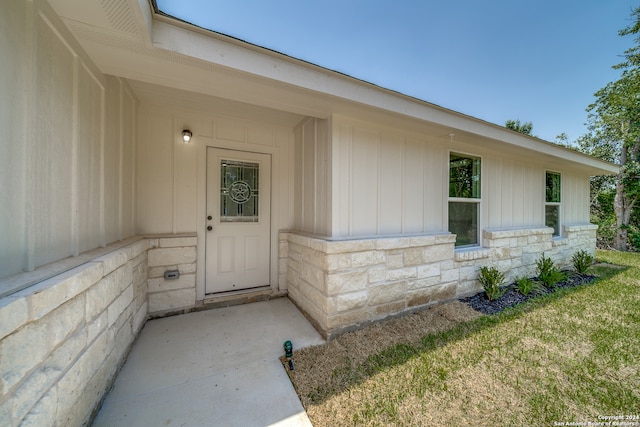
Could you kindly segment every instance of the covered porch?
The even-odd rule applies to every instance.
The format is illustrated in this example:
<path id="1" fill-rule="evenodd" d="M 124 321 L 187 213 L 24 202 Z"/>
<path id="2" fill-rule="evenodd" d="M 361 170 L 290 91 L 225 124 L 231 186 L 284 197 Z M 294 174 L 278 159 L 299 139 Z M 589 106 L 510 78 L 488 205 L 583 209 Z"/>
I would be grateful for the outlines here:
<path id="1" fill-rule="evenodd" d="M 324 343 L 322 338 L 286 297 L 273 300 L 215 309 L 158 319 L 147 322 L 93 422 L 93 427 L 166 425 L 213 426 L 279 426 L 283 427 L 312 426 L 279 359 L 283 355 L 283 341 L 291 340 L 295 349 Z"/>

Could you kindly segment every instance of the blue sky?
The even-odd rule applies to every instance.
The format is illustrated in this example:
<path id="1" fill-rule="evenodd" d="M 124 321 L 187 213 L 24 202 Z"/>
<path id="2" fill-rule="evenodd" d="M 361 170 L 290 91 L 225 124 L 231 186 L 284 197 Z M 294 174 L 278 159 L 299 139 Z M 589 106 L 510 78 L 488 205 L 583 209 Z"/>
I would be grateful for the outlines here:
<path id="1" fill-rule="evenodd" d="M 638 4 L 630 0 L 436 0 L 326 0 L 319 2 L 304 0 L 157 0 L 158 7 L 164 12 L 203 27 L 229 35 L 459 112 L 501 125 L 509 118 L 533 122 L 533 134 L 551 141 L 564 131 L 572 141 L 586 132 L 587 106 L 594 101 L 593 93 L 620 75 L 610 67 L 620 62 L 622 52 L 633 45 L 632 37 L 618 37 L 618 31 L 630 24 L 630 12 Z"/>

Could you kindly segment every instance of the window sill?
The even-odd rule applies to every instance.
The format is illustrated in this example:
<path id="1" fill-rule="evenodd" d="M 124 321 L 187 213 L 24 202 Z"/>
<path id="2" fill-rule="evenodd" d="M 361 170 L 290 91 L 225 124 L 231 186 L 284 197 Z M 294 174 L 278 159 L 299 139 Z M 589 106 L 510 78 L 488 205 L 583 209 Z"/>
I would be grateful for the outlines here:
<path id="1" fill-rule="evenodd" d="M 468 247 L 458 248 L 454 250 L 454 260 L 458 262 L 467 261 L 472 261 L 481 259 L 485 259 L 490 257 L 490 249 L 479 246 L 474 246 L 472 247 Z"/>

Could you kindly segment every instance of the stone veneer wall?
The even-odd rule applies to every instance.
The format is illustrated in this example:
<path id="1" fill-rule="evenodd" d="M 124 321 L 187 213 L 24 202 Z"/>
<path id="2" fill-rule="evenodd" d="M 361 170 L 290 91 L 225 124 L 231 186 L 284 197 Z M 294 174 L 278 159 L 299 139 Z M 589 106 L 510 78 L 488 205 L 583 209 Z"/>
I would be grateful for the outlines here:
<path id="1" fill-rule="evenodd" d="M 88 423 L 134 340 L 147 319 L 147 258 L 148 240 L 134 239 L 128 245 L 0 300 L 0 424 L 4 426 L 74 426 Z"/>
<path id="2" fill-rule="evenodd" d="M 149 276 L 148 286 L 149 298 L 149 314 L 155 316 L 176 310 L 193 307 L 196 302 L 196 252 L 197 238 L 193 236 L 185 236 L 171 237 L 166 236 L 157 238 L 150 238 L 149 243 L 150 248 L 148 254 Z M 179 279 L 173 280 L 164 280 L 164 273 L 168 270 L 177 270 L 181 273 Z"/>
<path id="3" fill-rule="evenodd" d="M 509 281 L 521 275 L 535 275 L 536 261 L 544 253 L 563 267 L 569 266 L 574 252 L 582 248 L 594 254 L 596 225 L 564 226 L 564 238 L 552 239 L 553 229 L 545 227 L 525 229 L 487 230 L 483 231 L 483 247 L 454 250 L 455 235 L 446 234 L 334 241 L 310 237 L 292 232 L 282 232 L 280 236 L 280 274 L 286 276 L 289 296 L 305 313 L 325 337 L 330 337 L 382 318 L 448 300 L 474 294 L 482 289 L 477 279 L 480 266 L 494 265 L 506 273 Z"/>
<path id="4" fill-rule="evenodd" d="M 0 426 L 70 426 L 85 425 L 90 421 L 134 341 L 150 314 L 158 314 L 180 307 L 193 307 L 195 303 L 196 236 L 190 235 L 173 235 L 147 238 L 138 237 L 126 240 L 122 247 L 16 293 L 0 299 Z M 163 280 L 163 273 L 169 269 L 177 269 L 182 273 L 179 280 Z"/>

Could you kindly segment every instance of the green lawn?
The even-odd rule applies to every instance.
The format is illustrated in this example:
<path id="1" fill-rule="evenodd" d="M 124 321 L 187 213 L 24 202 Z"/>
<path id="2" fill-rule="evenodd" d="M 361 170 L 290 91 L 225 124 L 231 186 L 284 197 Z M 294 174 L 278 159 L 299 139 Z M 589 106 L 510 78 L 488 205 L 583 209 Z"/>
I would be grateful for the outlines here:
<path id="1" fill-rule="evenodd" d="M 563 290 L 494 316 L 485 316 L 455 325 L 446 331 L 428 335 L 411 343 L 401 343 L 354 362 L 337 358 L 330 378 L 316 378 L 322 386 L 299 387 L 295 381 L 311 381 L 291 376 L 314 427 L 344 425 L 442 426 L 552 426 L 561 423 L 593 423 L 602 421 L 599 416 L 624 415 L 640 415 L 640 254 L 598 251 L 598 261 L 619 265 L 624 268 L 592 267 L 591 272 L 600 276 L 599 281 L 575 289 Z M 329 344 L 325 348 L 323 358 L 332 357 Z M 313 361 L 313 351 L 322 352 L 321 347 L 304 354 Z"/>

